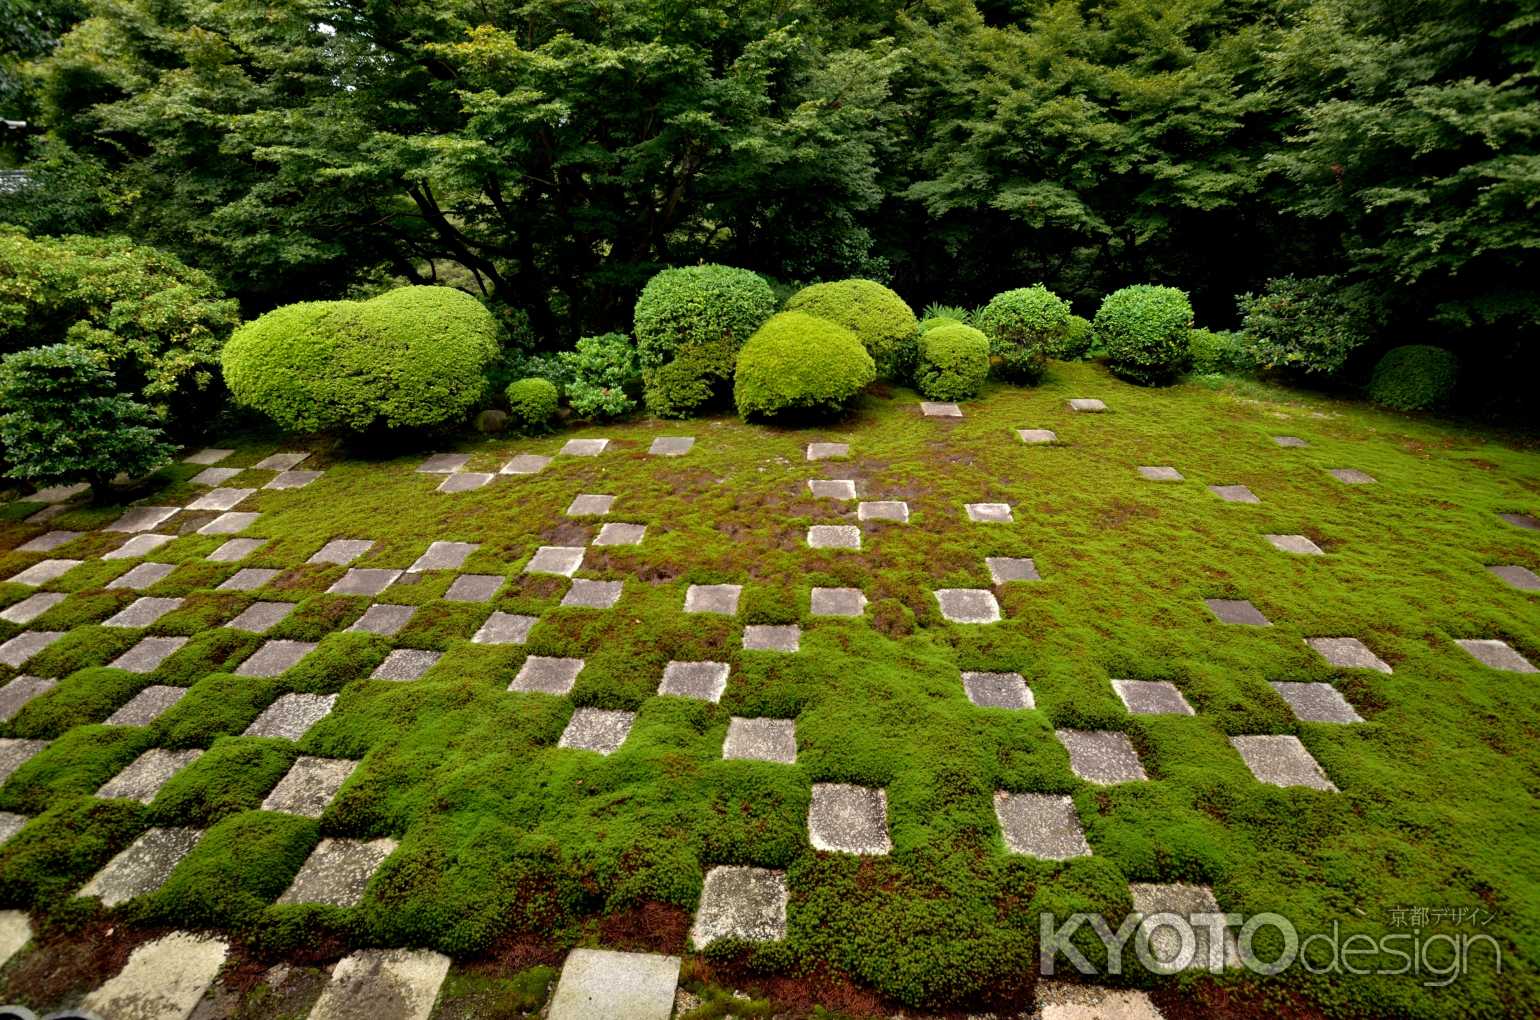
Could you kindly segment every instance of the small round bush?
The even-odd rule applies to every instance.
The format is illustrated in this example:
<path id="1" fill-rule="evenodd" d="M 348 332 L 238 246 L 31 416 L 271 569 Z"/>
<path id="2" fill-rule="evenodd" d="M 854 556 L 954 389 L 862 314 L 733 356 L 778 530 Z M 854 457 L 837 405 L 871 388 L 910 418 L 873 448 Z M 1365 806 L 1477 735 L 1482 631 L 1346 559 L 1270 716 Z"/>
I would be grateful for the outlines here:
<path id="1" fill-rule="evenodd" d="M 556 386 L 547 379 L 531 377 L 514 381 L 506 389 L 506 397 L 509 404 L 509 415 L 514 427 L 527 432 L 539 432 L 548 428 L 558 409 L 559 396 Z"/>
<path id="2" fill-rule="evenodd" d="M 1087 356 L 1092 346 L 1092 323 L 1084 317 L 1071 314 L 1069 318 L 1064 336 L 1057 353 L 1060 358 L 1067 361 L 1080 360 Z"/>
<path id="3" fill-rule="evenodd" d="M 1186 294 L 1175 288 L 1147 285 L 1124 287 L 1105 298 L 1093 321 L 1093 333 L 1096 341 L 1106 350 L 1111 368 L 1115 374 L 1144 385 L 1157 385 L 1171 382 L 1187 368 L 1191 358 L 1190 335 L 1193 313 Z"/>
<path id="4" fill-rule="evenodd" d="M 850 279 L 836 282 L 814 284 L 794 294 L 786 303 L 786 310 L 802 312 L 833 322 L 854 333 L 874 360 L 880 378 L 894 379 L 902 377 L 912 364 L 919 324 L 910 306 L 894 291 L 874 281 L 862 279 Z"/>
<path id="5" fill-rule="evenodd" d="M 1407 345 L 1394 348 L 1385 353 L 1374 368 L 1368 393 L 1374 402 L 1390 408 L 1407 411 L 1432 409 L 1446 405 L 1451 398 L 1457 382 L 1459 365 L 1457 357 L 1448 350 L 1430 345 Z"/>
<path id="6" fill-rule="evenodd" d="M 1230 331 L 1214 331 L 1207 329 L 1192 329 L 1189 335 L 1191 371 L 1198 374 L 1219 374 L 1244 371 L 1252 367 L 1252 361 L 1241 334 Z"/>
<path id="7" fill-rule="evenodd" d="M 977 325 L 989 338 L 992 353 L 1000 359 L 1001 375 L 1017 381 L 1033 382 L 1041 378 L 1049 356 L 1059 351 L 1069 326 L 1070 305 L 1041 285 L 1010 290 L 995 296 L 977 315 Z"/>
<path id="8" fill-rule="evenodd" d="M 487 369 L 497 353 L 495 321 L 483 303 L 467 293 L 447 287 L 415 286 L 396 289 L 366 301 L 307 302 L 280 307 L 239 328 L 224 347 L 221 362 L 224 377 L 235 401 L 265 414 L 290 431 L 363 433 L 379 429 L 430 428 L 460 421 L 474 411 L 485 393 Z"/>
<path id="9" fill-rule="evenodd" d="M 733 374 L 737 352 L 748 337 L 774 313 L 777 301 L 769 284 L 761 276 L 746 270 L 716 264 L 662 270 L 649 281 L 638 298 L 634 312 L 634 329 L 648 407 L 660 416 L 681 417 L 696 413 L 725 393 Z"/>
<path id="10" fill-rule="evenodd" d="M 988 337 L 977 329 L 959 323 L 939 326 L 924 333 L 919 342 L 918 359 L 914 375 L 916 386 L 922 394 L 931 399 L 951 401 L 968 399 L 977 395 L 987 378 L 990 366 Z"/>
<path id="11" fill-rule="evenodd" d="M 779 417 L 794 412 L 833 413 L 843 408 L 876 378 L 875 362 L 854 333 L 830 321 L 799 312 L 785 312 L 772 317 L 748 341 L 740 352 L 735 374 L 735 402 L 742 417 Z"/>

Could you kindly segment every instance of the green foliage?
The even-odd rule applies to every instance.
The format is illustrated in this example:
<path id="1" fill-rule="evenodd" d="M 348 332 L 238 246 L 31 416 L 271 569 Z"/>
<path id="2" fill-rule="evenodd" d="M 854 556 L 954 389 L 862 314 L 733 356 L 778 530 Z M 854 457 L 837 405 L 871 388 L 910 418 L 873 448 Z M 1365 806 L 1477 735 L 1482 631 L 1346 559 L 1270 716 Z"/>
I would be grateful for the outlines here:
<path id="1" fill-rule="evenodd" d="M 1104 299 L 1093 321 L 1096 342 L 1106 351 L 1111 369 L 1119 375 L 1144 385 L 1159 385 L 1171 382 L 1188 367 L 1191 357 L 1190 337 L 1193 313 L 1186 294 L 1176 288 L 1147 285 L 1135 285 L 1118 290 Z"/>
<path id="2" fill-rule="evenodd" d="M 1447 405 L 1453 396 L 1459 373 L 1459 359 L 1452 353 L 1439 347 L 1427 345 L 1406 345 L 1393 348 L 1384 354 L 1374 368 L 1369 387 L 1369 396 L 1376 403 L 1399 410 L 1407 411 L 1435 409 Z"/>
<path id="3" fill-rule="evenodd" d="M 1090 353 L 1093 342 L 1093 331 L 1091 322 L 1083 317 L 1070 314 L 1063 338 L 1055 355 L 1063 360 L 1081 360 Z"/>
<path id="4" fill-rule="evenodd" d="M 505 395 L 509 405 L 511 420 L 515 428 L 532 433 L 547 431 L 556 416 L 559 404 L 559 396 L 555 385 L 545 378 L 527 378 L 514 381 L 508 386 Z"/>
<path id="5" fill-rule="evenodd" d="M 920 328 L 923 332 L 927 327 L 926 323 L 952 322 L 971 325 L 974 314 L 972 310 L 959 306 L 933 303 L 926 306 L 921 317 Z"/>
<path id="6" fill-rule="evenodd" d="M 560 357 L 565 374 L 571 379 L 566 388 L 567 399 L 574 412 L 580 416 L 600 420 L 616 418 L 628 414 L 636 408 L 637 403 L 633 396 L 640 386 L 640 372 L 637 349 L 628 336 L 620 333 L 607 333 L 602 335 L 582 338 L 577 342 L 575 351 L 562 353 Z"/>
<path id="7" fill-rule="evenodd" d="M 761 276 L 746 270 L 716 264 L 663 270 L 652 277 L 638 298 L 633 315 L 638 357 L 646 382 L 646 402 L 653 413 L 667 417 L 685 417 L 699 412 L 725 395 L 738 352 L 746 339 L 774 313 L 776 302 L 770 286 Z"/>
<path id="8" fill-rule="evenodd" d="M 118 392 L 111 372 L 90 352 L 72 344 L 59 344 L 12 353 L 0 360 L 0 441 L 9 464 L 5 475 L 41 486 L 85 481 L 100 491 L 121 471 L 135 478 L 167 463 L 176 448 L 165 440 L 159 422 L 147 407 Z"/>
<path id="9" fill-rule="evenodd" d="M 1040 284 L 1032 287 L 1009 290 L 996 295 L 976 316 L 976 324 L 989 337 L 992 354 L 999 358 L 1002 376 L 1021 382 L 1034 382 L 1041 378 L 1049 357 L 1061 348 L 1070 324 L 1070 307 L 1066 302 Z"/>
<path id="10" fill-rule="evenodd" d="M 830 414 L 845 408 L 877 376 L 873 359 L 853 332 L 825 319 L 798 312 L 783 312 L 772 317 L 745 343 L 737 362 L 734 394 L 738 411 L 744 418 L 785 416 L 799 413 Z"/>
<path id="11" fill-rule="evenodd" d="M 1211 330 L 1204 328 L 1196 328 L 1190 331 L 1189 338 L 1191 358 L 1191 371 L 1196 374 L 1207 375 L 1248 372 L 1255 368 L 1255 361 L 1243 335 L 1235 331 Z"/>
<path id="12" fill-rule="evenodd" d="M 486 389 L 485 374 L 496 352 L 494 320 L 481 301 L 463 292 L 443 287 L 403 287 L 362 302 L 311 302 L 284 306 L 240 327 L 226 346 L 222 360 L 225 379 L 236 401 L 266 414 L 285 429 L 299 432 L 330 431 L 359 434 L 378 430 L 425 429 L 457 423 L 478 406 Z"/>
<path id="13" fill-rule="evenodd" d="M 1334 277 L 1282 277 L 1269 280 L 1264 293 L 1239 295 L 1235 300 L 1243 317 L 1242 330 L 1253 358 L 1263 367 L 1288 369 L 1310 374 L 1333 374 L 1342 369 L 1351 353 L 1367 341 L 1362 316 L 1354 305 L 1353 293 Z"/>
<path id="14" fill-rule="evenodd" d="M 918 346 L 918 358 L 914 373 L 916 387 L 923 395 L 936 400 L 953 401 L 969 399 L 977 395 L 987 379 L 990 367 L 990 347 L 988 337 L 976 329 L 959 323 L 938 326 L 922 333 Z"/>
<path id="15" fill-rule="evenodd" d="M 912 366 L 919 325 L 909 305 L 896 293 L 879 283 L 863 279 L 848 279 L 835 282 L 815 284 L 796 293 L 786 303 L 785 310 L 802 312 L 833 322 L 854 333 L 874 360 L 879 378 L 898 379 Z"/>

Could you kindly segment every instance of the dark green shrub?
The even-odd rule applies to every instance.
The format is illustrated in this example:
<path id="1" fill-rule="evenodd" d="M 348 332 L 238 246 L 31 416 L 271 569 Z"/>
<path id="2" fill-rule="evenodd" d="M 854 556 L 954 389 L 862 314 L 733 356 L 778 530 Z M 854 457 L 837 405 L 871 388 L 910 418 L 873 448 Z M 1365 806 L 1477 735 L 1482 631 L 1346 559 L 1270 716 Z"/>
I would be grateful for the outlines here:
<path id="1" fill-rule="evenodd" d="M 1388 350 L 1374 367 L 1368 393 L 1374 402 L 1394 409 L 1407 411 L 1432 409 L 1447 405 L 1457 384 L 1459 364 L 1457 357 L 1448 350 L 1430 345 L 1405 345 Z"/>
<path id="2" fill-rule="evenodd" d="M 918 322 L 911 308 L 892 290 L 871 280 L 850 279 L 808 286 L 787 300 L 786 310 L 805 313 L 833 322 L 854 333 L 874 360 L 879 378 L 895 379 L 904 375 L 913 363 L 916 338 L 919 330 Z"/>
<path id="3" fill-rule="evenodd" d="M 1366 318 L 1358 306 L 1359 292 L 1343 285 L 1336 277 L 1323 276 L 1303 279 L 1288 277 L 1269 280 L 1263 293 L 1238 295 L 1236 304 L 1243 317 L 1241 330 L 1254 360 L 1265 368 L 1288 368 L 1310 373 L 1332 374 L 1341 369 L 1352 352 L 1366 341 Z"/>
<path id="4" fill-rule="evenodd" d="M 784 312 L 773 317 L 755 332 L 740 352 L 735 375 L 735 402 L 742 417 L 772 417 L 800 411 L 829 413 L 840 410 L 876 378 L 875 363 L 854 333 L 828 320 L 797 312 Z"/>
<path id="5" fill-rule="evenodd" d="M 542 378 L 525 378 L 516 381 L 508 385 L 505 396 L 509 404 L 510 417 L 514 427 L 527 432 L 539 432 L 548 429 L 557 412 L 559 400 L 558 392 L 554 383 Z"/>
<path id="6" fill-rule="evenodd" d="M 1083 317 L 1071 314 L 1069 317 L 1065 333 L 1057 352 L 1058 357 L 1066 361 L 1084 359 L 1089 353 L 1092 346 L 1093 335 L 1091 322 Z"/>
<path id="7" fill-rule="evenodd" d="M 1149 285 L 1124 287 L 1105 298 L 1093 322 L 1094 339 L 1107 351 L 1110 366 L 1115 374 L 1145 385 L 1156 385 L 1170 382 L 1186 369 L 1190 360 L 1190 332 L 1193 315 L 1186 293 L 1174 288 Z"/>
<path id="8" fill-rule="evenodd" d="M 444 287 L 403 287 L 362 302 L 307 302 L 280 307 L 239 328 L 225 347 L 222 362 L 225 379 L 236 401 L 262 412 L 288 430 L 362 433 L 376 429 L 429 428 L 459 422 L 478 406 L 486 390 L 486 372 L 496 354 L 496 324 L 484 304 L 467 293 Z"/>
<path id="9" fill-rule="evenodd" d="M 931 399 L 953 401 L 975 397 L 987 379 L 990 366 L 988 338 L 980 331 L 964 324 L 951 324 L 938 327 L 922 334 L 914 376 L 917 390 Z"/>
<path id="10" fill-rule="evenodd" d="M 608 333 L 597 336 L 580 338 L 574 351 L 561 353 L 560 359 L 571 380 L 566 387 L 567 399 L 574 412 L 582 417 L 598 419 L 617 418 L 635 410 L 636 402 L 633 396 L 640 387 L 640 370 L 636 348 L 629 337 L 620 333 Z"/>
<path id="11" fill-rule="evenodd" d="M 775 312 L 776 300 L 768 282 L 751 271 L 718 265 L 706 265 L 664 270 L 650 280 L 638 298 L 634 313 L 634 328 L 647 405 L 656 415 L 681 418 L 695 413 L 724 396 L 733 376 L 736 356 L 744 341 Z"/>
<path id="12" fill-rule="evenodd" d="M 1189 335 L 1191 371 L 1198 374 L 1219 374 L 1246 371 L 1255 366 L 1241 334 L 1231 331 L 1214 331 L 1206 329 L 1192 329 Z"/>
<path id="13" fill-rule="evenodd" d="M 989 338 L 992 354 L 1000 359 L 1001 375 L 1017 381 L 1033 382 L 1041 378 L 1049 357 L 1060 349 L 1069 326 L 1070 305 L 1041 285 L 1010 290 L 995 296 L 976 316 L 976 324 Z"/>

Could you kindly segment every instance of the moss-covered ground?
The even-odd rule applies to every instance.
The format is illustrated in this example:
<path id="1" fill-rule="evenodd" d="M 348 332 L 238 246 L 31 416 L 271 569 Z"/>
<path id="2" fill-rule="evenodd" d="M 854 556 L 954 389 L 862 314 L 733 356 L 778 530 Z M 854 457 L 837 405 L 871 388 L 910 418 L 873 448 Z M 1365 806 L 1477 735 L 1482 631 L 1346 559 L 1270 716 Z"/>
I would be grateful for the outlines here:
<path id="1" fill-rule="evenodd" d="M 260 491 L 239 508 L 263 511 L 247 533 L 270 541 L 239 565 L 204 560 L 224 539 L 191 533 L 208 515 L 181 514 L 160 530 L 184 532 L 148 558 L 181 566 L 146 593 L 187 599 L 148 631 L 191 638 L 152 675 L 108 668 L 141 634 L 100 625 L 140 593 L 103 587 L 137 561 L 99 559 L 124 537 L 100 531 L 122 508 L 78 506 L 45 524 L 23 523 L 40 506 L 16 500 L 0 508 L 0 578 L 52 555 L 87 561 L 45 588 L 71 595 L 25 628 L 70 632 L 24 670 L 60 682 L 0 727 L 0 735 L 52 741 L 0 787 L 0 808 L 31 820 L 0 848 L 0 906 L 26 908 L 47 938 L 83 931 L 215 927 L 263 959 L 381 944 L 436 948 L 456 958 L 441 1016 L 518 1016 L 538 1008 L 549 967 L 573 944 L 681 952 L 706 868 L 727 863 L 786 869 L 790 928 L 783 944 L 718 946 L 686 963 L 710 1016 L 716 984 L 808 1003 L 896 1002 L 933 1007 L 1024 1003 L 1035 979 L 1041 912 L 1127 914 L 1130 882 L 1207 883 L 1226 912 L 1284 914 L 1303 932 L 1394 933 L 1397 910 L 1466 908 L 1466 920 L 1422 930 L 1490 934 L 1503 952 L 1500 976 L 1485 951 L 1446 989 L 1414 977 L 1236 973 L 1105 978 L 1157 989 L 1157 1000 L 1256 1013 L 1521 1017 L 1540 1013 L 1540 687 L 1534 677 L 1486 668 L 1452 641 L 1497 637 L 1540 664 L 1540 596 L 1512 588 L 1485 567 L 1513 563 L 1540 571 L 1540 534 L 1504 523 L 1498 512 L 1540 512 L 1540 450 L 1506 437 L 1255 384 L 1213 383 L 1140 390 L 1087 364 L 1055 366 L 1040 387 L 992 386 L 956 420 L 922 418 L 912 391 L 870 394 L 847 420 L 795 431 L 728 420 L 630 422 L 534 438 L 470 436 L 441 448 L 470 454 L 470 470 L 494 471 L 516 452 L 555 453 L 568 437 L 607 437 L 609 450 L 449 496 L 416 469 L 425 452 L 367 459 L 332 445 L 248 433 L 213 437 L 242 468 L 281 448 L 307 448 L 324 477 L 299 491 Z M 433 539 L 478 543 L 462 571 L 509 578 L 491 605 L 442 602 L 452 571 L 396 584 L 377 600 L 423 607 L 395 637 L 343 632 L 371 600 L 325 594 L 344 568 L 304 563 L 329 538 L 373 539 L 359 566 L 406 568 Z M 559 608 L 567 579 L 520 573 L 539 545 L 586 545 L 599 523 L 563 515 L 576 493 L 615 494 L 611 519 L 648 525 L 639 547 L 590 547 L 580 576 L 625 582 L 614 609 Z M 356 910 L 273 904 L 322 835 L 400 840 Z M 74 891 L 150 825 L 199 825 L 208 833 L 159 891 L 108 912 Z M 885 787 L 893 852 L 884 858 L 814 853 L 805 832 L 813 782 Z M 991 804 L 996 790 L 1071 794 L 1094 855 L 1060 863 L 1007 854 Z M 258 810 L 263 798 L 299 752 L 363 762 L 319 821 Z M 1257 782 L 1225 738 L 1238 734 L 1296 734 L 1341 792 L 1278 788 Z M 301 666 L 270 680 L 231 672 L 264 639 L 219 627 L 259 597 L 299 603 L 269 636 L 321 642 Z M 864 498 L 907 500 L 910 523 L 866 523 L 861 551 L 812 551 L 804 541 L 809 524 L 854 522 L 855 505 L 811 498 L 808 477 L 853 478 Z M 1077 780 L 1053 731 L 1064 727 L 1126 731 L 1151 779 L 1105 788 Z M 1032 556 L 1043 580 L 998 587 L 1003 623 L 956 626 L 939 617 L 933 589 L 991 586 L 985 556 Z M 147 806 L 90 796 L 146 747 L 207 748 Z M 728 718 L 737 715 L 796 719 L 796 765 L 721 760 Z M 297 743 L 239 735 L 278 694 L 338 693 L 335 710 Z M 576 705 L 637 711 L 626 743 L 609 758 L 555 746 Z M 1268 680 L 1330 681 L 1367 721 L 1347 726 L 1298 722 Z M 718 705 L 655 694 L 666 662 L 726 660 L 732 675 Z M 959 670 L 1019 671 L 1037 700 L 1030 712 L 975 708 L 963 694 Z M 570 697 L 507 692 L 526 654 L 586 658 Z M 1129 716 L 1109 679 L 1171 680 L 1196 716 Z M 187 696 L 147 728 L 104 727 L 108 714 L 151 683 L 189 687 Z M 1303 642 L 1317 636 L 1358 636 L 1395 672 L 1334 669 Z M 433 648 L 445 654 L 421 679 L 400 684 L 367 678 L 392 647 Z M 870 602 L 858 621 L 810 617 L 812 586 L 858 586 Z M 492 609 L 540 616 L 526 646 L 469 642 Z M 736 618 L 684 614 L 688 584 L 742 583 Z M 743 651 L 746 623 L 801 623 L 800 653 Z M 186 506 L 198 466 L 179 463 L 158 475 L 145 503 Z M 40 993 L 24 956 L 0 974 L 0 997 L 68 999 L 57 980 Z M 1273 626 L 1221 625 L 1203 599 L 1249 599 Z M 248 565 L 284 571 L 261 593 L 214 592 L 223 579 Z M 14 550 L 51 527 L 89 532 L 48 555 Z M 1298 557 L 1271 548 L 1264 533 L 1307 534 L 1327 555 Z M 970 524 L 967 502 L 1009 502 L 1014 524 Z M 647 455 L 657 435 L 695 435 L 695 449 L 677 460 Z M 805 462 L 806 443 L 849 441 L 849 461 Z M 1260 504 L 1223 503 L 1206 485 L 1247 484 Z M 1137 465 L 1174 465 L 1185 482 L 1146 482 Z M 1025 446 L 1015 428 L 1055 429 L 1057 445 Z M 1071 413 L 1067 397 L 1102 397 L 1106 414 Z M 1346 486 L 1326 470 L 1366 470 L 1377 483 Z M 34 591 L 0 581 L 0 608 Z M 224 484 L 261 486 L 272 474 L 251 470 Z M 0 621 L 0 642 L 25 629 Z"/>

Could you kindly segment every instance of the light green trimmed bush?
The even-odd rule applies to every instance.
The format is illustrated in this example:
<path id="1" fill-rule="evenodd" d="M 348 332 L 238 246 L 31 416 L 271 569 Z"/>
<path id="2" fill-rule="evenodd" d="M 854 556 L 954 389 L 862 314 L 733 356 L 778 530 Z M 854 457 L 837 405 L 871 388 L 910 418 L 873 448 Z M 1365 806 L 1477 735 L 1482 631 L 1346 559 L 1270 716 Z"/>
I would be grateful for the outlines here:
<path id="1" fill-rule="evenodd" d="M 905 375 L 912 364 L 919 324 L 910 306 L 894 291 L 871 280 L 849 279 L 806 287 L 788 300 L 785 310 L 802 312 L 833 322 L 854 333 L 874 360 L 879 378 L 898 379 Z"/>
<path id="2" fill-rule="evenodd" d="M 1057 352 L 1058 357 L 1067 361 L 1080 360 L 1086 357 L 1091 350 L 1093 337 L 1091 322 L 1083 317 L 1071 314 L 1069 318 L 1064 337 Z"/>
<path id="3" fill-rule="evenodd" d="M 989 338 L 992 354 L 999 358 L 1002 377 L 1021 382 L 1034 382 L 1041 378 L 1049 357 L 1060 349 L 1069 326 L 1070 305 L 1041 285 L 1010 290 L 995 296 L 976 316 L 976 324 Z"/>
<path id="4" fill-rule="evenodd" d="M 1448 404 L 1458 383 L 1459 359 L 1450 351 L 1432 345 L 1407 345 L 1393 348 L 1384 354 L 1374 368 L 1369 388 L 1369 396 L 1374 402 L 1390 408 L 1406 411 L 1434 409 Z"/>
<path id="5" fill-rule="evenodd" d="M 1218 374 L 1247 371 L 1254 367 L 1254 362 L 1240 333 L 1229 331 L 1214 331 L 1206 329 L 1192 329 L 1189 335 L 1191 362 L 1191 371 L 1197 374 Z"/>
<path id="6" fill-rule="evenodd" d="M 399 288 L 366 301 L 307 302 L 280 307 L 239 328 L 224 348 L 222 362 L 225 381 L 236 401 L 263 413 L 289 431 L 362 433 L 382 429 L 425 429 L 457 423 L 476 409 L 486 390 L 486 371 L 497 354 L 495 321 L 484 305 L 468 293 L 445 287 L 415 286 Z"/>
<path id="7" fill-rule="evenodd" d="M 981 331 L 959 323 L 939 326 L 922 334 L 919 342 L 918 359 L 914 374 L 916 387 L 926 397 L 936 400 L 954 401 L 968 399 L 977 395 L 987 378 L 990 366 L 988 338 Z"/>
<path id="8" fill-rule="evenodd" d="M 875 363 L 854 333 L 835 323 L 800 312 L 783 312 L 771 318 L 747 341 L 739 355 L 735 373 L 735 401 L 741 417 L 776 417 L 795 412 L 833 413 L 843 408 L 876 378 Z"/>
<path id="9" fill-rule="evenodd" d="M 662 270 L 649 281 L 638 298 L 634 313 L 634 328 L 647 405 L 653 413 L 666 417 L 685 417 L 698 412 L 726 395 L 738 352 L 745 340 L 775 312 L 776 300 L 769 283 L 751 271 L 716 264 Z"/>
<path id="10" fill-rule="evenodd" d="M 547 429 L 558 410 L 559 396 L 556 386 L 547 379 L 531 377 L 514 381 L 507 388 L 505 393 L 509 406 L 509 414 L 515 428 L 528 432 L 539 432 Z"/>
<path id="11" fill-rule="evenodd" d="M 1105 298 L 1093 321 L 1094 340 L 1107 351 L 1110 367 L 1115 374 L 1144 385 L 1158 385 L 1171 382 L 1188 367 L 1191 356 L 1190 335 L 1193 313 L 1186 294 L 1176 288 L 1148 285 L 1124 287 Z"/>

